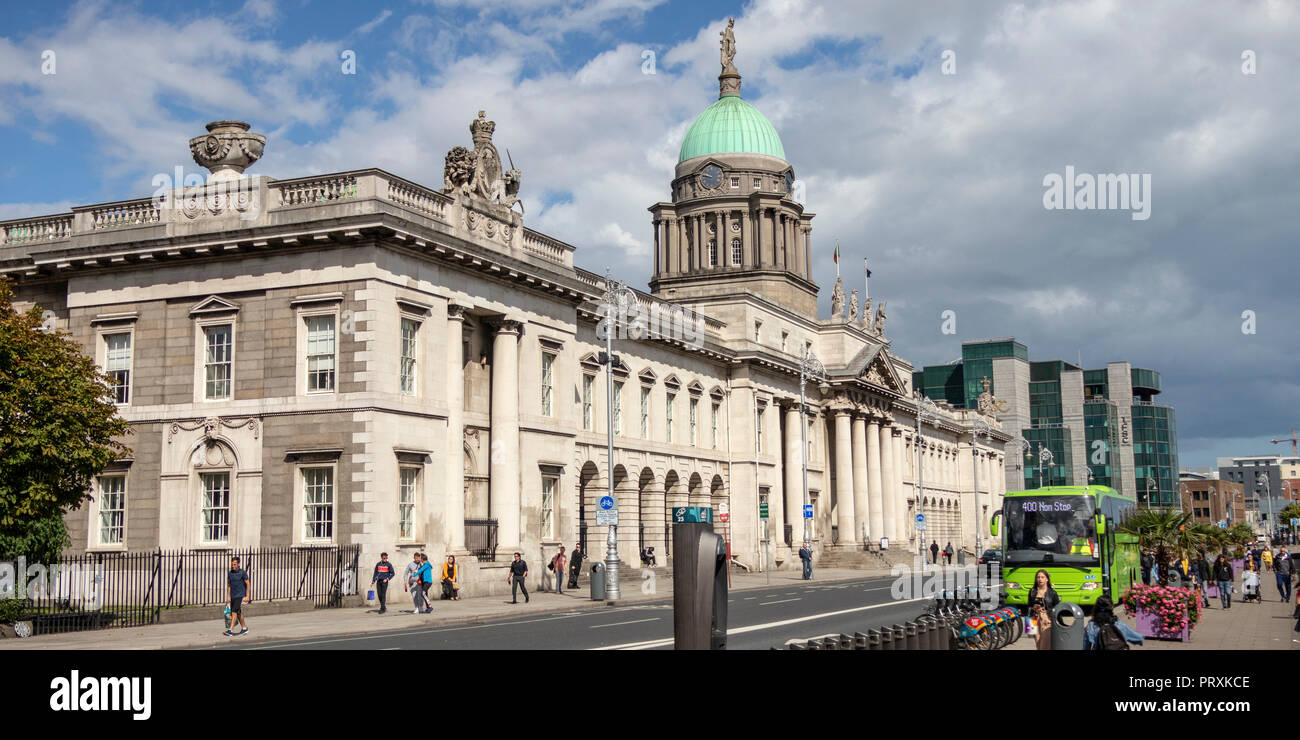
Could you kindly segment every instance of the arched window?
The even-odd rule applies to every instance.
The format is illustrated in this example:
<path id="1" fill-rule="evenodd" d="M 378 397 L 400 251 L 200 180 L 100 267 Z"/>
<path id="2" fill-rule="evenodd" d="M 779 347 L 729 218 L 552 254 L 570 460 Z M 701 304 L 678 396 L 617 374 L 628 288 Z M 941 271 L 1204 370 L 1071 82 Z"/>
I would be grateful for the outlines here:
<path id="1" fill-rule="evenodd" d="M 739 237 L 734 237 L 731 241 L 731 265 L 738 266 L 742 264 L 743 258 L 742 244 Z"/>
<path id="2" fill-rule="evenodd" d="M 709 262 L 710 266 L 718 266 L 718 258 L 717 239 L 710 239 L 708 243 L 708 248 Z"/>

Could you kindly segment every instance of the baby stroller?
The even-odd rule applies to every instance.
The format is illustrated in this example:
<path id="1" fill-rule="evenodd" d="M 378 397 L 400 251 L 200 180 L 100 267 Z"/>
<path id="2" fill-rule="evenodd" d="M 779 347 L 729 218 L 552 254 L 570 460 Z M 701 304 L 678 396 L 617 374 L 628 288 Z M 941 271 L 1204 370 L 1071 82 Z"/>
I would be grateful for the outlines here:
<path id="1" fill-rule="evenodd" d="M 1262 603 L 1260 588 L 1260 581 L 1258 573 L 1248 570 L 1243 573 L 1243 602 L 1255 601 L 1257 603 Z"/>

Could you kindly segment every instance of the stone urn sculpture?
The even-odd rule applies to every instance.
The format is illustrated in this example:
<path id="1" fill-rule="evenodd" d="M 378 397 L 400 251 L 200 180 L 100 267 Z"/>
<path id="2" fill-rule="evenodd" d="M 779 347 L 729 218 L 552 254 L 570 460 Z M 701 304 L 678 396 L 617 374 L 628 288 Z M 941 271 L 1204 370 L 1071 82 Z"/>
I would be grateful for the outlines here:
<path id="1" fill-rule="evenodd" d="M 211 173 L 206 180 L 210 183 L 242 179 L 244 170 L 258 160 L 262 155 L 266 139 L 263 135 L 249 132 L 250 124 L 241 121 L 226 120 L 212 122 L 206 125 L 208 133 L 191 139 L 190 146 L 194 160 L 199 165 L 208 169 Z"/>

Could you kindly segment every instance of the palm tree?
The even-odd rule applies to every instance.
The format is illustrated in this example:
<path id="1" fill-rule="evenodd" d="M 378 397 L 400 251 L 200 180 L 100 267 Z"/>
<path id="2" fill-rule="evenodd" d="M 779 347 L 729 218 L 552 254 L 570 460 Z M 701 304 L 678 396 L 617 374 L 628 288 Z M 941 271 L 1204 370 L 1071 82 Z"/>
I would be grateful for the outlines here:
<path id="1" fill-rule="evenodd" d="M 1204 537 L 1196 534 L 1191 523 L 1192 514 L 1164 509 L 1148 509 L 1146 510 L 1135 510 L 1119 524 L 1119 531 L 1139 536 L 1142 546 L 1155 548 L 1161 556 L 1170 552 L 1180 556 L 1190 554 L 1203 544 Z"/>

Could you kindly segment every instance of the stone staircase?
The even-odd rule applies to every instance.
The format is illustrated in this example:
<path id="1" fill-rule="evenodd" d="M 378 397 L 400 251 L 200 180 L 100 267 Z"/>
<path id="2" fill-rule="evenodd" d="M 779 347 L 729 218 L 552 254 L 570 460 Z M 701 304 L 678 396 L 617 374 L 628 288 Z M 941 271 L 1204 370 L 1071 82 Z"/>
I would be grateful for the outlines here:
<path id="1" fill-rule="evenodd" d="M 860 549 L 842 549 L 838 547 L 814 554 L 814 568 L 839 568 L 869 570 L 890 569 L 898 562 L 911 563 L 911 554 L 900 551 L 868 551 Z"/>

